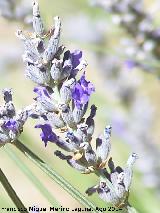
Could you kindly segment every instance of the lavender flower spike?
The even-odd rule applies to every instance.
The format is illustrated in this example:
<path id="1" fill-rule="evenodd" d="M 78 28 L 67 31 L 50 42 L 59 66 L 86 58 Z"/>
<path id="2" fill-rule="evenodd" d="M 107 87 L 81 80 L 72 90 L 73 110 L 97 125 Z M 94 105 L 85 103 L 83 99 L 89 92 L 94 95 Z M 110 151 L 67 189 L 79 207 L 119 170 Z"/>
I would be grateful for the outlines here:
<path id="1" fill-rule="evenodd" d="M 0 147 L 4 146 L 7 143 L 11 143 L 15 141 L 23 131 L 23 127 L 28 117 L 28 111 L 25 109 L 18 112 L 16 112 L 14 105 L 12 101 L 12 93 L 11 89 L 5 89 L 2 91 L 5 103 L 4 105 L 0 106 Z"/>
<path id="2" fill-rule="evenodd" d="M 95 192 L 97 192 L 102 199 L 118 207 L 127 205 L 128 201 L 128 195 L 132 177 L 132 166 L 135 160 L 135 154 L 130 158 L 125 169 L 119 167 L 115 167 L 111 157 L 109 160 L 109 156 L 111 147 L 110 139 L 111 135 L 111 126 L 106 127 L 103 134 L 96 139 L 96 151 L 91 144 L 95 126 L 94 117 L 95 117 L 97 108 L 93 104 L 91 107 L 91 111 L 89 117 L 84 117 L 87 110 L 91 94 L 95 91 L 94 85 L 89 81 L 87 81 L 84 72 L 79 80 L 76 79 L 78 71 L 82 70 L 84 71 L 86 64 L 82 58 L 82 51 L 77 50 L 73 52 L 68 50 L 63 53 L 64 48 L 59 45 L 61 26 L 60 17 L 55 17 L 55 28 L 53 29 L 43 36 L 43 32 L 42 23 L 40 19 L 40 14 L 37 0 L 33 6 L 34 30 L 30 37 L 25 36 L 20 30 L 18 33 L 18 37 L 24 42 L 25 50 L 24 60 L 27 65 L 27 72 L 32 81 L 38 84 L 33 91 L 38 95 L 35 99 L 36 102 L 33 106 L 33 111 L 29 108 L 28 110 L 32 118 L 38 118 L 43 120 L 43 124 L 37 124 L 34 128 L 40 128 L 41 130 L 40 136 L 46 147 L 49 142 L 55 143 L 59 148 L 72 154 L 67 155 L 58 150 L 54 154 L 62 160 L 66 160 L 71 167 L 85 174 L 94 173 L 100 178 L 99 184 L 87 190 L 89 195 Z M 17 131 L 18 119 L 15 121 L 13 116 L 9 116 L 14 119 L 7 121 L 4 126 L 9 131 L 4 135 L 3 140 L 8 140 L 11 130 L 12 134 Z M 54 133 L 54 129 L 59 129 L 63 134 L 65 131 L 66 137 L 60 137 Z M 45 37 L 48 41 L 48 46 L 45 48 Z M 3 109 L 1 114 L 5 115 L 5 109 Z M 0 128 L 0 138 L 2 138 L 1 130 Z M 8 101 L 9 97 L 6 98 Z M 107 169 L 109 168 L 110 172 Z"/>
<path id="3" fill-rule="evenodd" d="M 86 192 L 88 195 L 92 195 L 93 193 L 97 192 L 100 198 L 104 200 L 105 202 L 110 203 L 115 206 L 119 208 L 121 207 L 122 208 L 126 206 L 128 202 L 128 198 L 131 180 L 131 172 L 132 174 L 131 168 L 133 165 L 133 164 L 137 158 L 137 156 L 136 154 L 132 154 L 129 158 L 129 162 L 131 162 L 131 164 L 127 162 L 128 167 L 126 167 L 127 169 L 127 173 L 125 168 L 124 170 L 120 167 L 119 166 L 115 167 L 114 163 L 112 160 L 112 158 L 110 158 L 108 162 L 108 166 L 110 170 L 110 174 L 106 169 L 103 169 L 103 178 L 101 178 L 99 185 L 94 186 L 89 188 L 88 189 Z M 129 167 L 130 169 L 127 168 Z"/>

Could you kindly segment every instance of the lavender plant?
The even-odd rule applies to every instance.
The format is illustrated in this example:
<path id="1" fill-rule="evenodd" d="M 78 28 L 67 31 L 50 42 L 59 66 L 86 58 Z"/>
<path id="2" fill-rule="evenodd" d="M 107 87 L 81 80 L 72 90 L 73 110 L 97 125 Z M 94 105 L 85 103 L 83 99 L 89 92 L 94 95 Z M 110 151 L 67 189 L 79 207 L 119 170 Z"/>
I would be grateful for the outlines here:
<path id="1" fill-rule="evenodd" d="M 4 146 L 7 143 L 13 143 L 19 136 L 22 132 L 23 131 L 23 127 L 28 117 L 28 111 L 25 109 L 23 109 L 17 112 L 16 111 L 15 107 L 12 100 L 12 93 L 11 89 L 5 89 L 2 91 L 5 104 L 1 106 L 0 107 L 0 119 L 1 123 L 0 128 L 0 147 Z"/>
<path id="2" fill-rule="evenodd" d="M 87 189 L 86 192 L 89 196 L 96 192 L 105 202 L 110 203 L 118 208 L 124 208 L 129 212 L 133 211 L 128 202 L 129 193 L 132 179 L 133 165 L 138 156 L 135 153 L 131 154 L 124 169 L 119 166 L 115 166 L 111 157 L 109 158 L 111 147 L 110 139 L 112 126 L 106 126 L 103 133 L 96 138 L 96 149 L 94 149 L 92 143 L 95 126 L 94 118 L 96 114 L 97 107 L 91 104 L 89 117 L 85 116 L 87 111 L 91 94 L 95 91 L 95 87 L 90 81 L 86 80 L 86 74 L 85 70 L 87 63 L 83 58 L 82 51 L 76 50 L 72 52 L 69 50 L 65 50 L 64 46 L 60 44 L 61 22 L 59 17 L 54 18 L 55 23 L 53 28 L 46 32 L 41 17 L 37 0 L 33 0 L 33 26 L 34 32 L 23 32 L 19 29 L 16 34 L 23 43 L 25 50 L 23 56 L 23 60 L 25 64 L 25 76 L 38 85 L 33 89 L 37 96 L 33 104 L 25 108 L 20 118 L 16 116 L 15 110 L 12 110 L 13 106 L 10 91 L 5 94 L 4 99 L 6 103 L 4 107 L 6 110 L 11 109 L 6 106 L 9 101 L 12 106 L 11 111 L 2 110 L 2 136 L 0 135 L 1 146 L 13 142 L 17 148 L 29 156 L 37 163 L 38 157 L 17 140 L 22 130 L 23 126 L 28 117 L 37 119 L 39 123 L 34 127 L 41 129 L 41 138 L 45 146 L 50 142 L 55 144 L 61 149 L 71 154 L 65 154 L 59 150 L 55 151 L 55 155 L 61 159 L 66 161 L 72 167 L 85 174 L 95 173 L 99 179 L 97 185 Z M 55 176 L 62 185 L 63 180 L 58 177 L 50 168 L 41 161 L 38 165 L 51 176 Z M 67 190 L 74 191 L 72 188 L 67 186 Z"/>
<path id="3" fill-rule="evenodd" d="M 122 43 L 125 47 L 125 52 L 128 58 L 129 58 L 127 62 L 129 67 L 133 67 L 137 66 L 149 72 L 152 72 L 159 75 L 158 70 L 159 65 L 158 64 L 158 60 L 160 55 L 159 50 L 160 39 L 159 28 L 154 27 L 154 20 L 151 13 L 150 13 L 143 8 L 145 8 L 143 0 L 139 1 L 135 0 L 104 0 L 100 1 L 98 0 L 92 1 L 92 3 L 105 9 L 109 13 L 113 14 L 113 20 L 118 24 L 128 33 L 130 37 L 122 39 Z M 152 65 L 147 63 L 147 59 L 148 60 L 152 61 Z"/>
<path id="4" fill-rule="evenodd" d="M 153 109 L 153 105 L 150 101 L 148 97 L 143 97 L 140 91 L 139 87 L 143 82 L 142 76 L 135 72 L 128 72 L 131 68 L 135 67 L 135 63 L 132 61 L 128 61 L 124 62 L 123 60 L 116 56 L 112 56 L 102 51 L 95 52 L 95 58 L 94 62 L 101 68 L 102 73 L 104 80 L 106 91 L 110 91 L 109 92 L 111 99 L 121 104 L 121 110 L 117 107 L 116 103 L 109 111 L 104 114 L 110 119 L 116 133 L 119 139 L 121 139 L 131 146 L 131 149 L 139 153 L 141 157 L 139 161 L 138 168 L 139 171 L 142 175 L 143 182 L 145 186 L 153 189 L 159 194 L 160 190 L 159 179 L 159 164 L 155 163 L 159 153 L 158 147 L 153 139 L 154 138 L 154 134 L 152 130 L 155 117 L 155 113 Z M 103 43 L 106 41 L 102 39 L 104 36 L 101 35 L 101 31 L 94 27 L 94 31 L 92 31 L 92 24 L 91 20 L 86 29 L 97 38 L 101 37 L 101 39 L 98 44 L 99 46 Z M 72 39 L 80 39 L 73 32 Z M 108 41 L 105 49 L 109 49 Z M 117 51 L 122 50 L 118 45 Z M 109 34 L 108 26 L 107 24 L 107 34 Z M 137 120 L 136 125 L 132 120 Z M 148 165 L 146 168 L 146 160 L 147 159 Z M 83 28 L 82 32 L 85 32 L 85 28 Z M 88 42 L 92 42 L 89 39 Z M 129 45 L 128 49 L 131 47 Z M 106 98 L 110 100 L 109 97 Z M 103 1 L 99 2 L 102 3 Z"/>

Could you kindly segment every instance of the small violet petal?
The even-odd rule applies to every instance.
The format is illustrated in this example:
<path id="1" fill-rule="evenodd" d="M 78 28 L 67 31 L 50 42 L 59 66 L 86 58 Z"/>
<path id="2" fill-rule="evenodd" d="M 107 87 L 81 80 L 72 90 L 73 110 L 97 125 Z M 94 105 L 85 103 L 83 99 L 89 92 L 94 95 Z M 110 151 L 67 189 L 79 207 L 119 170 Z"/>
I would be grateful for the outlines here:
<path id="1" fill-rule="evenodd" d="M 41 98 L 40 99 L 44 97 L 45 96 L 49 98 L 50 98 L 49 94 L 46 88 L 41 86 L 37 87 L 35 87 L 34 90 L 35 94 L 36 92 L 38 96 L 37 98 Z"/>
<path id="2" fill-rule="evenodd" d="M 72 92 L 72 97 L 74 101 L 75 106 L 80 109 L 82 106 L 82 105 L 86 104 L 89 100 L 90 96 L 95 90 L 94 86 L 91 82 L 86 80 L 85 78 L 85 74 L 84 72 L 82 76 L 79 81 L 80 82 L 77 82 Z"/>
<path id="3" fill-rule="evenodd" d="M 38 125 L 36 125 L 35 128 L 41 128 L 42 132 L 41 132 L 40 136 L 42 140 L 45 144 L 45 148 L 47 145 L 48 140 L 50 142 L 56 142 L 57 138 L 56 134 L 52 131 L 52 127 L 48 124 L 43 124 L 45 125 L 40 124 Z"/>

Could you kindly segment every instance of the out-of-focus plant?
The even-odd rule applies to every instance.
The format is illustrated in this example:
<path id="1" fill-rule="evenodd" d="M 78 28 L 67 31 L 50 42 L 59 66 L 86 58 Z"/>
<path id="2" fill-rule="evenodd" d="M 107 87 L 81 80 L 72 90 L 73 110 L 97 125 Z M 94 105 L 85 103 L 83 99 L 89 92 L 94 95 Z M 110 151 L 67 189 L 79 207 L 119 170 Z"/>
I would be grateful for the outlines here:
<path id="1" fill-rule="evenodd" d="M 138 156 L 134 153 L 130 156 L 124 169 L 119 166 L 115 166 L 111 157 L 109 158 L 111 146 L 110 140 L 111 134 L 111 126 L 107 126 L 102 134 L 96 138 L 96 150 L 91 143 L 95 127 L 94 117 L 97 109 L 95 105 L 91 106 L 89 117 L 85 116 L 91 95 L 95 90 L 94 86 L 91 82 L 86 80 L 86 72 L 85 74 L 86 62 L 82 56 L 82 52 L 78 50 L 72 52 L 68 50 L 65 51 L 65 47 L 60 44 L 61 22 L 59 17 L 55 17 L 55 26 L 50 30 L 46 32 L 41 17 L 37 0 L 33 0 L 33 33 L 23 32 L 19 29 L 16 34 L 23 42 L 25 50 L 23 56 L 23 60 L 25 63 L 25 76 L 38 85 L 33 89 L 37 96 L 34 103 L 27 107 L 19 113 L 16 113 L 15 108 L 12 102 L 12 98 L 11 91 L 7 89 L 3 91 L 5 103 L 1 108 L 0 114 L 1 122 L 1 132 L 0 137 L 1 147 L 9 143 L 13 144 L 46 173 L 56 181 L 74 197 L 85 206 L 93 208 L 93 212 L 98 212 L 97 208 L 61 177 L 34 153 L 18 140 L 19 135 L 22 133 L 24 124 L 29 117 L 37 120 L 41 123 L 34 126 L 42 130 L 40 135 L 45 147 L 50 142 L 55 144 L 63 150 L 71 154 L 67 155 L 58 150 L 54 153 L 62 160 L 66 160 L 69 165 L 78 170 L 84 174 L 94 173 L 99 177 L 98 184 L 87 189 L 86 194 L 91 195 L 97 191 L 100 198 L 118 208 L 122 208 L 128 212 L 136 211 L 128 202 L 129 193 L 132 179 L 132 168 Z M 84 71 L 79 79 L 80 71 Z"/>
<path id="2" fill-rule="evenodd" d="M 24 27 L 31 27 L 32 23 L 32 15 L 31 17 L 32 12 L 32 8 L 30 4 L 29 5 L 27 0 L 0 0 L 0 18 L 2 18 L 5 20 L 3 28 L 8 27 L 9 22 L 21 24 Z M 1 52 L 3 52 L 2 56 L 1 54 L 0 68 L 0 72 L 6 72 L 8 67 L 13 66 L 15 66 L 16 67 L 19 61 L 19 58 L 21 53 L 21 49 L 17 46 L 16 46 L 11 43 L 10 44 L 10 48 L 6 48 L 6 44 L 4 41 L 1 45 Z"/>
<path id="3" fill-rule="evenodd" d="M 133 67 L 138 66 L 142 69 L 149 72 L 154 73 L 159 76 L 159 65 L 158 61 L 160 57 L 160 33 L 159 28 L 155 28 L 154 19 L 151 13 L 146 10 L 144 4 L 143 0 L 92 0 L 92 4 L 99 6 L 105 9 L 109 13 L 113 16 L 113 21 L 121 26 L 129 35 L 128 37 L 122 39 L 122 43 L 125 47 L 125 53 L 128 58 L 129 59 L 125 61 L 129 68 Z M 148 60 L 151 63 L 147 63 Z"/>
<path id="4" fill-rule="evenodd" d="M 115 131 L 119 137 L 123 139 L 126 143 L 128 143 L 135 152 L 138 151 L 138 152 L 141 157 L 139 160 L 138 170 L 143 174 L 142 175 L 144 185 L 148 187 L 153 188 L 159 193 L 160 192 L 160 188 L 159 175 L 160 167 L 158 163 L 156 163 L 156 159 L 157 159 L 160 153 L 153 139 L 152 130 L 151 132 L 153 121 L 154 116 L 154 112 L 153 108 L 147 98 L 141 96 L 137 96 L 136 99 L 130 108 L 128 112 L 127 111 L 123 112 L 120 110 L 115 111 L 114 116 L 111 117 L 113 127 L 114 127 Z M 136 125 L 131 121 L 136 120 Z"/>
<path id="5" fill-rule="evenodd" d="M 28 25 L 29 24 L 31 23 L 31 18 L 30 13 L 31 15 L 31 9 L 30 5 L 27 0 L 0 0 L 0 15 L 4 18 L 9 20 L 10 21 L 18 21 Z"/>

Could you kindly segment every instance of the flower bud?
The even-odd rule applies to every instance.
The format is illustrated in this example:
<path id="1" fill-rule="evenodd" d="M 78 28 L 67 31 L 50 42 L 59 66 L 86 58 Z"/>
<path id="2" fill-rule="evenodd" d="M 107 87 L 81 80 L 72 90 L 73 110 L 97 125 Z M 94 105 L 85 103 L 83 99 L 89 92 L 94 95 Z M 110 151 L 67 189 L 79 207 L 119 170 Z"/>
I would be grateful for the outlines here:
<path id="1" fill-rule="evenodd" d="M 33 28 L 36 34 L 40 36 L 43 36 L 44 34 L 44 28 L 42 20 L 40 14 L 38 2 L 37 0 L 33 0 Z"/>
<path id="2" fill-rule="evenodd" d="M 78 148 L 78 144 L 74 143 L 75 142 L 70 142 L 66 140 L 64 140 L 59 137 L 57 141 L 56 140 L 56 145 L 62 149 L 68 152 L 76 152 L 76 151 Z"/>
<path id="3" fill-rule="evenodd" d="M 57 128 L 61 128 L 65 127 L 65 124 L 61 116 L 57 114 L 54 112 L 48 112 L 46 116 L 48 121 L 52 127 L 56 129 Z"/>
<path id="4" fill-rule="evenodd" d="M 59 81 L 61 77 L 62 67 L 62 61 L 60 60 L 54 59 L 52 62 L 51 70 L 50 70 L 52 78 L 54 81 Z"/>
<path id="5" fill-rule="evenodd" d="M 75 79 L 73 78 L 69 79 L 68 81 L 64 82 L 60 90 L 60 94 L 62 102 L 67 103 L 65 104 L 69 103 L 72 97 L 72 90 L 75 84 Z"/>
<path id="6" fill-rule="evenodd" d="M 61 109 L 61 114 L 64 121 L 69 127 L 75 129 L 76 127 L 76 125 L 74 121 L 72 112 L 69 106 L 65 104 L 61 104 L 59 107 L 60 111 Z"/>
<path id="7" fill-rule="evenodd" d="M 55 27 L 52 34 L 48 44 L 48 46 L 44 53 L 43 58 L 44 62 L 47 63 L 51 61 L 51 59 L 52 61 L 58 49 L 60 37 L 61 23 L 60 18 L 58 16 L 54 18 L 55 22 Z"/>
<path id="8" fill-rule="evenodd" d="M 62 71 L 61 80 L 63 80 L 69 77 L 71 73 L 72 69 L 72 63 L 70 51 L 66 51 L 64 54 L 63 61 L 63 65 L 62 69 L 63 67 Z"/>
<path id="9" fill-rule="evenodd" d="M 29 52 L 31 56 L 36 56 L 37 54 L 37 50 L 35 46 L 35 41 L 36 43 L 37 39 L 32 37 L 33 36 L 28 36 L 23 33 L 22 30 L 18 30 L 16 33 L 16 35 L 19 39 L 23 41 L 24 45 L 25 51 L 28 51 Z"/>
<path id="10" fill-rule="evenodd" d="M 105 162 L 107 160 L 111 147 L 110 141 L 111 131 L 111 126 L 109 126 L 105 128 L 104 135 L 100 136 L 102 137 L 97 138 L 96 143 L 96 148 L 97 162 L 100 163 Z"/>
<path id="11" fill-rule="evenodd" d="M 66 134 L 66 135 L 65 139 L 66 137 L 68 141 L 69 140 L 71 142 L 78 144 L 80 144 L 80 142 L 73 132 L 69 132 L 69 130 Z"/>
<path id="12" fill-rule="evenodd" d="M 25 76 L 30 79 L 34 82 L 40 85 L 48 85 L 50 81 L 50 74 L 48 70 L 43 68 L 44 69 L 41 69 L 35 66 L 31 65 L 27 65 L 26 68 L 25 72 Z"/>
<path id="13" fill-rule="evenodd" d="M 108 187 L 107 188 L 107 183 L 104 182 L 100 182 L 99 188 L 97 190 L 98 193 L 100 198 L 106 202 L 110 203 L 114 205 L 116 205 L 120 203 L 120 201 L 118 197 L 115 192 Z"/>
<path id="14" fill-rule="evenodd" d="M 87 132 L 89 142 L 90 141 L 91 141 L 93 133 L 94 133 L 95 125 L 94 119 L 93 119 L 96 113 L 97 107 L 96 109 L 95 105 L 92 105 L 91 108 L 90 116 L 86 119 L 86 123 L 88 127 Z"/>
<path id="15" fill-rule="evenodd" d="M 89 166 L 95 166 L 96 160 L 96 155 L 91 146 L 88 142 L 84 142 L 80 144 L 80 148 L 84 150 L 84 156 Z"/>
<path id="16" fill-rule="evenodd" d="M 69 156 L 64 155 L 61 151 L 57 150 L 54 152 L 55 156 L 59 157 L 61 160 L 68 160 L 72 158 L 72 156 L 68 155 Z"/>
<path id="17" fill-rule="evenodd" d="M 86 124 L 82 123 L 83 124 L 79 124 L 77 130 L 75 134 L 79 141 L 84 142 L 86 142 L 88 137 L 87 136 L 87 130 L 88 126 Z"/>
<path id="18" fill-rule="evenodd" d="M 53 98 L 52 97 L 53 92 L 51 89 L 51 95 L 49 92 L 50 87 L 46 87 L 38 86 L 40 87 L 35 87 L 34 90 L 34 92 L 38 94 L 38 95 L 35 99 L 37 102 L 38 103 L 43 107 L 45 111 L 54 112 L 58 112 L 58 105 L 57 101 Z"/>
<path id="19" fill-rule="evenodd" d="M 57 59 L 61 59 L 60 58 L 63 53 L 65 49 L 65 47 L 66 46 L 63 45 L 59 46 L 55 56 Z"/>
<path id="20" fill-rule="evenodd" d="M 71 159 L 67 161 L 70 166 L 81 172 L 85 173 L 87 171 L 87 167 L 79 163 L 79 161 L 72 159 Z"/>
<path id="21" fill-rule="evenodd" d="M 7 103 L 11 101 L 12 101 L 12 90 L 7 88 L 2 90 L 3 97 L 5 102 Z"/>
<path id="22" fill-rule="evenodd" d="M 133 171 L 133 166 L 135 162 L 138 157 L 137 154 L 133 153 L 129 158 L 127 162 L 127 165 L 125 169 L 124 170 L 124 180 L 123 180 L 125 187 L 126 191 L 128 191 L 130 187 L 132 181 Z"/>
<path id="23" fill-rule="evenodd" d="M 87 103 L 83 105 L 79 108 L 78 109 L 75 105 L 73 112 L 74 121 L 78 124 L 78 122 L 79 124 L 87 110 L 88 106 L 88 101 Z"/>
<path id="24" fill-rule="evenodd" d="M 11 101 L 5 104 L 5 105 L 7 116 L 11 118 L 16 115 L 15 114 L 15 112 L 16 114 L 14 105 Z"/>

